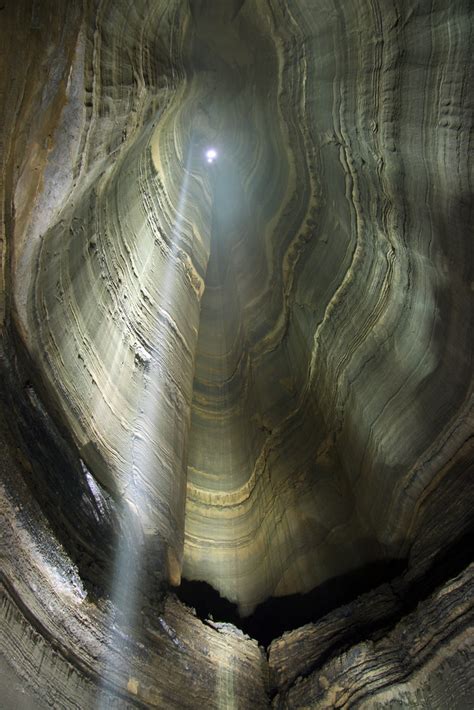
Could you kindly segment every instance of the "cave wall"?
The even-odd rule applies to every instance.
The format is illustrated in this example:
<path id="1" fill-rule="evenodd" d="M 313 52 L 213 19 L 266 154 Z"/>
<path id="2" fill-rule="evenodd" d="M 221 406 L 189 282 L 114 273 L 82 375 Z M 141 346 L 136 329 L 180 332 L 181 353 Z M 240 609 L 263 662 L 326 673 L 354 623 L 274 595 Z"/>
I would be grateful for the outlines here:
<path id="1" fill-rule="evenodd" d="M 125 501 L 131 526 L 136 521 L 142 528 L 144 546 L 156 548 L 156 568 L 165 567 L 164 577 L 179 583 L 183 540 L 186 464 L 185 460 L 194 353 L 207 248 L 199 213 L 191 221 L 184 211 L 189 198 L 200 203 L 206 216 L 206 199 L 192 175 L 192 145 L 178 129 L 185 102 L 175 96 L 186 91 L 179 83 L 179 51 L 175 57 L 169 45 L 180 41 L 187 21 L 179 6 L 144 3 L 131 7 L 103 6 L 97 32 L 87 14 L 76 44 L 76 62 L 83 41 L 83 83 L 71 99 L 80 115 L 80 130 L 66 139 L 71 152 L 76 141 L 70 188 L 56 207 L 55 219 L 39 240 L 36 258 L 37 269 L 27 287 L 22 283 L 18 300 L 18 318 L 27 335 L 27 343 L 61 419 L 67 423 L 80 454 L 96 480 L 115 497 Z M 165 191 L 162 186 L 163 165 L 170 179 Z M 176 171 L 168 163 L 174 160 L 178 166 L 178 180 L 172 181 Z M 64 160 L 62 145 L 55 160 Z M 26 307 L 20 301 L 25 287 Z"/>
<path id="2" fill-rule="evenodd" d="M 188 474 L 185 574 L 207 579 L 246 609 L 268 596 L 308 590 L 327 579 L 375 559 L 403 557 L 410 548 L 419 510 L 441 469 L 448 473 L 470 436 L 472 311 L 462 307 L 470 298 L 472 200 L 467 161 L 471 136 L 465 99 L 472 91 L 472 81 L 463 71 L 470 30 L 467 4 L 352 3 L 271 3 L 272 14 L 264 16 L 258 26 L 271 39 L 272 55 L 262 39 L 251 51 L 271 55 L 254 59 L 255 75 L 248 85 L 258 91 L 261 66 L 265 74 L 264 108 L 233 82 L 242 104 L 237 153 L 230 167 L 219 165 L 210 262 L 202 307 L 197 354 Z M 245 3 L 236 21 L 251 24 L 262 3 Z M 226 181 L 245 207 L 234 216 L 226 201 Z M 251 139 L 262 115 L 266 123 L 265 141 L 259 149 Z M 265 199 L 260 198 L 258 179 L 265 183 Z"/>
<path id="3" fill-rule="evenodd" d="M 419 584 L 449 546 L 472 526 L 472 174 L 469 163 L 472 129 L 471 12 L 469 2 L 338 2 L 334 0 L 190 2 L 23 2 L 0 8 L 4 36 L 0 77 L 4 100 L 1 161 L 2 219 L 2 407 L 17 422 L 4 431 L 5 512 L 6 650 L 20 679 L 34 671 L 21 666 L 31 646 L 46 644 L 37 658 L 66 657 L 91 705 L 104 676 L 111 701 L 175 705 L 185 678 L 194 677 L 193 693 L 212 706 L 263 706 L 268 700 L 267 666 L 256 643 L 231 630 L 204 625 L 162 590 L 184 577 L 209 582 L 248 615 L 266 598 L 304 592 L 373 562 L 407 559 L 404 589 Z M 397 686 L 408 673 L 410 687 L 381 696 L 380 703 L 438 702 L 446 706 L 454 690 L 430 679 L 463 668 L 471 621 L 467 611 L 451 641 L 442 606 L 445 593 L 462 609 L 470 580 L 464 578 L 460 587 L 438 579 L 445 592 L 430 590 L 421 613 L 444 627 L 441 643 L 453 651 L 404 666 L 398 658 L 389 671 L 380 658 L 399 644 L 397 623 L 409 633 L 419 623 L 403 607 L 378 646 L 354 653 L 365 683 L 371 662 Z M 110 590 L 123 575 L 159 606 L 147 621 L 149 652 L 140 651 L 140 638 L 130 637 L 130 674 L 123 659 L 108 660 L 118 641 L 107 629 L 116 600 Z M 297 688 L 276 687 L 276 704 L 325 706 L 324 682 L 312 677 Z M 43 699 L 69 707 L 78 701 L 62 674 L 44 669 Z M 358 688 L 346 656 L 339 658 L 336 644 L 328 682 Z M 211 145 L 219 151 L 216 163 L 208 166 L 203 153 Z M 151 670 L 159 657 L 167 660 L 157 681 Z M 58 598 L 53 581 L 72 575 Z M 25 518 L 9 501 L 14 499 L 31 510 Z M 64 634 L 60 619 L 68 617 L 75 626 Z M 169 670 L 176 662 L 180 670 L 171 684 Z"/>
<path id="4" fill-rule="evenodd" d="M 463 121 L 463 97 L 470 95 L 470 77 L 462 72 L 469 30 L 468 5 L 459 1 L 448 8 L 392 4 L 334 7 L 331 3 L 271 4 L 169 4 L 86 6 L 69 51 L 68 78 L 48 156 L 45 180 L 62 186 L 37 197 L 27 231 L 22 224 L 13 266 L 15 319 L 57 417 L 64 421 L 95 480 L 125 505 L 132 526 L 139 519 L 145 546 L 157 548 L 156 567 L 166 567 L 164 577 L 179 583 L 184 549 L 184 575 L 208 581 L 248 613 L 267 597 L 303 591 L 371 561 L 406 556 L 418 512 L 435 476 L 457 457 L 469 434 L 472 313 L 462 307 L 470 299 L 469 174 L 467 167 L 469 124 Z M 24 209 L 29 170 L 25 165 L 15 190 L 14 204 Z M 211 168 L 203 159 L 203 150 L 216 144 L 220 157 Z"/>

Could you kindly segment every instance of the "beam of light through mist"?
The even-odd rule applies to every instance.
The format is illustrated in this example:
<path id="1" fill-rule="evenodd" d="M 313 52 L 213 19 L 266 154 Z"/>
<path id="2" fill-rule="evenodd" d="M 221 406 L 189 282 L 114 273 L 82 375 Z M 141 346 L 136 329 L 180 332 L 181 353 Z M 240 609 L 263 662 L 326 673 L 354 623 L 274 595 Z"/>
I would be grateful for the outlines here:
<path id="1" fill-rule="evenodd" d="M 104 685 L 111 683 L 123 686 L 124 678 L 132 688 L 137 681 L 130 677 L 132 649 L 137 641 L 135 628 L 140 622 L 140 581 L 146 580 L 151 571 L 144 569 L 142 538 L 143 522 L 153 524 L 153 519 L 146 521 L 148 513 L 146 508 L 150 493 L 150 476 L 146 473 L 153 472 L 152 484 L 160 488 L 158 477 L 160 469 L 156 454 L 164 420 L 162 396 L 170 361 L 173 354 L 162 331 L 157 328 L 150 346 L 151 354 L 141 394 L 142 400 L 136 402 L 136 414 L 132 439 L 132 465 L 126 482 L 121 517 L 122 533 L 118 541 L 113 567 L 110 610 L 107 619 L 106 637 L 108 646 L 103 676 L 103 682 L 97 700 L 97 707 L 101 709 L 110 707 L 110 697 Z M 175 294 L 179 276 L 175 266 L 185 214 L 187 193 L 192 159 L 192 145 L 190 145 L 183 174 L 169 248 L 158 274 L 160 280 L 159 309 L 163 311 L 176 301 Z M 140 275 L 140 281 L 145 281 L 153 260 L 148 258 Z M 110 372 L 110 380 L 118 388 L 121 374 Z M 117 361 L 112 357 L 113 367 L 118 366 Z M 133 544 L 134 536 L 137 544 Z M 143 435 L 149 432 L 149 437 Z"/>
<path id="2" fill-rule="evenodd" d="M 216 159 L 218 155 L 216 150 L 213 148 L 209 148 L 206 152 L 206 158 L 208 163 L 212 164 Z"/>

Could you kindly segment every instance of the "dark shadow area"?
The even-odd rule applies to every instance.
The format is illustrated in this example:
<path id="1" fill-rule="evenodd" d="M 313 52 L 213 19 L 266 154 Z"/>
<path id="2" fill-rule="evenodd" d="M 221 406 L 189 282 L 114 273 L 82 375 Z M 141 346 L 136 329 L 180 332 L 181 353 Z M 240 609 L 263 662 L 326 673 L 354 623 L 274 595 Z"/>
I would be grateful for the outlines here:
<path id="1" fill-rule="evenodd" d="M 439 587 L 462 572 L 473 559 L 474 541 L 474 530 L 471 529 L 433 557 L 432 563 L 418 578 L 416 574 L 407 575 L 407 560 L 392 560 L 369 564 L 354 572 L 332 579 L 307 593 L 269 599 L 257 607 L 253 614 L 245 618 L 240 617 L 237 606 L 219 594 L 213 587 L 205 582 L 184 580 L 176 592 L 180 600 L 195 609 L 199 618 L 231 623 L 266 647 L 283 633 L 317 621 L 327 614 L 386 583 L 390 583 L 394 595 L 394 606 L 368 624 L 352 624 L 346 637 L 338 639 L 337 648 L 339 653 L 341 646 L 350 646 L 396 624 L 401 617 L 413 611 L 417 605 L 429 596 Z M 331 656 L 332 649 L 327 649 L 324 654 L 324 660 Z"/>
<path id="2" fill-rule="evenodd" d="M 340 606 L 348 603 L 360 595 L 400 575 L 406 568 L 406 560 L 390 560 L 369 564 L 355 571 L 330 580 L 305 594 L 295 594 L 282 597 L 272 597 L 258 606 L 253 614 L 245 618 L 240 617 L 237 606 L 221 596 L 212 586 L 204 582 L 183 579 L 181 585 L 176 591 L 178 598 L 187 605 L 195 608 L 198 616 L 203 619 L 210 618 L 215 621 L 232 623 L 265 647 L 274 639 L 286 632 L 315 621 Z"/>
<path id="3" fill-rule="evenodd" d="M 35 525 L 36 505 L 50 525 L 53 533 L 77 568 L 90 600 L 94 601 L 105 596 L 112 597 L 114 580 L 114 560 L 118 545 L 124 537 L 130 540 L 130 549 L 135 549 L 133 531 L 128 530 L 124 524 L 120 502 L 115 501 L 106 488 L 98 483 L 78 452 L 71 438 L 49 411 L 53 409 L 43 398 L 37 383 L 41 382 L 33 363 L 18 342 L 15 349 L 5 336 L 0 349 L 0 403 L 2 411 L 10 413 L 8 419 L 2 415 L 0 429 L 2 436 L 7 436 L 12 450 L 16 451 L 24 484 L 34 502 L 31 511 L 24 503 L 18 514 L 19 521 L 28 529 Z M 44 555 L 55 563 L 55 549 L 41 525 L 36 525 L 36 537 Z M 21 482 L 15 480 L 16 470 L 4 475 L 4 485 L 12 498 Z"/>
<path id="4" fill-rule="evenodd" d="M 458 575 L 474 560 L 474 528 L 471 528 L 458 538 L 438 552 L 433 558 L 432 562 L 427 571 L 402 589 L 398 589 L 398 584 L 393 585 L 395 591 L 403 600 L 405 614 L 413 611 L 420 602 L 428 597 L 437 588 Z"/>

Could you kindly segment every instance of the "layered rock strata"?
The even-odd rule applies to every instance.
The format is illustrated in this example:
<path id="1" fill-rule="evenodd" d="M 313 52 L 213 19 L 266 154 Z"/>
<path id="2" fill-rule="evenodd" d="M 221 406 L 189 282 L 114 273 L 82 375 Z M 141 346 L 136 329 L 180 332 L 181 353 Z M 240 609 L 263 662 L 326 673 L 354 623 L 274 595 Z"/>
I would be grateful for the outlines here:
<path id="1" fill-rule="evenodd" d="M 388 591 L 374 593 L 372 600 L 360 599 L 354 608 L 341 609 L 338 615 L 327 617 L 318 624 L 308 628 L 304 627 L 281 638 L 270 649 L 270 667 L 277 675 L 282 686 L 291 678 L 293 682 L 290 688 L 276 695 L 273 702 L 274 708 L 301 707 L 331 708 L 338 707 L 376 708 L 389 707 L 432 707 L 469 708 L 474 692 L 474 684 L 470 668 L 474 630 L 474 612 L 471 593 L 473 569 L 471 564 L 465 571 L 441 588 L 389 632 L 350 646 L 334 658 L 320 665 L 316 662 L 323 659 L 339 636 L 347 633 L 347 617 L 352 618 L 352 612 L 364 617 L 363 603 L 374 603 L 376 614 L 386 610 L 393 602 Z"/>
<path id="2" fill-rule="evenodd" d="M 202 623 L 167 593 L 182 577 L 209 582 L 248 615 L 267 598 L 306 592 L 370 563 L 406 559 L 403 580 L 277 642 L 269 650 L 276 706 L 467 706 L 472 693 L 467 665 L 471 652 L 470 570 L 426 584 L 452 543 L 472 529 L 472 329 L 472 100 L 472 12 L 469 2 L 285 0 L 93 1 L 23 0 L 0 6 L 2 28 L 1 274 L 1 392 L 5 523 L 3 631 L 8 670 L 25 689 L 36 672 L 39 681 L 30 693 L 46 706 L 257 707 L 268 705 L 267 666 L 256 643 L 231 628 Z M 416 612 L 400 602 L 399 596 L 414 594 L 422 603 Z M 367 621 L 381 617 L 382 631 L 374 638 Z M 204 155 L 211 146 L 218 155 L 211 165 Z"/>
<path id="3" fill-rule="evenodd" d="M 53 534 L 40 510 L 23 485 L 18 486 L 18 462 L 10 455 L 2 453 L 2 518 L 6 522 L 2 544 L 2 613 L 1 636 L 2 658 L 0 677 L 4 707 L 19 708 L 125 708 L 268 707 L 266 658 L 255 642 L 230 625 L 209 622 L 205 625 L 173 597 L 167 599 L 162 609 L 149 614 L 146 622 L 132 628 L 122 626 L 115 606 L 110 600 L 94 601 L 88 594 L 76 569 L 62 547 L 54 541 Z"/>
<path id="4" fill-rule="evenodd" d="M 268 665 L 262 648 L 231 625 L 199 620 L 172 596 L 137 628 L 123 628 L 112 601 L 91 598 L 65 549 L 54 542 L 53 533 L 20 475 L 21 460 L 11 452 L 2 427 L 2 518 L 6 522 L 2 544 L 2 648 L 4 652 L 0 675 L 7 707 L 24 708 L 33 707 L 196 707 L 196 702 L 214 708 L 281 707 L 438 707 L 469 708 L 473 695 L 471 665 L 473 630 L 472 564 L 422 599 L 411 613 L 407 613 L 406 576 L 385 585 L 313 623 L 289 633 L 274 641 L 268 649 Z"/>
<path id="5" fill-rule="evenodd" d="M 144 547 L 157 549 L 155 566 L 166 568 L 164 578 L 179 583 L 183 553 L 185 493 L 187 489 L 185 576 L 208 581 L 248 613 L 267 597 L 303 591 L 373 560 L 406 555 L 418 511 L 437 474 L 456 458 L 470 431 L 470 332 L 462 306 L 469 299 L 467 217 L 469 127 L 462 122 L 463 98 L 469 94 L 468 78 L 457 71 L 467 42 L 466 5 L 410 15 L 403 33 L 399 28 L 402 7 L 346 9 L 335 14 L 325 7 L 275 5 L 270 13 L 259 3 L 184 6 L 145 2 L 130 8 L 103 4 L 95 24 L 87 12 L 72 45 L 68 79 L 46 168 L 50 171 L 67 156 L 73 159 L 67 180 L 62 165 L 47 179 L 55 186 L 46 199 L 40 191 L 28 227 L 19 239 L 14 265 L 16 319 L 41 376 L 46 398 L 69 430 L 92 477 L 123 503 L 130 526 L 139 525 Z M 15 199 L 24 210 L 28 164 L 16 186 Z M 203 150 L 214 144 L 220 157 L 212 167 L 205 162 Z M 69 135 L 63 123 L 74 109 L 80 115 Z M 30 280 L 19 278 L 34 263 Z"/>
<path id="6" fill-rule="evenodd" d="M 207 580 L 248 613 L 267 596 L 306 591 L 332 577 L 376 559 L 405 556 L 412 542 L 420 513 L 432 491 L 462 457 L 471 432 L 472 313 L 461 306 L 470 300 L 469 180 L 468 155 L 471 134 L 466 99 L 473 88 L 464 70 L 469 29 L 467 4 L 421 6 L 386 2 L 380 4 L 276 3 L 260 21 L 258 42 L 251 31 L 262 4 L 246 3 L 232 24 L 219 26 L 203 19 L 195 32 L 206 36 L 208 55 L 212 50 L 217 84 L 233 86 L 235 95 L 228 98 L 231 132 L 222 129 L 222 163 L 216 166 L 211 250 L 200 317 L 189 451 L 185 557 L 185 575 Z M 246 54 L 255 70 L 243 89 L 237 78 L 247 74 L 234 57 L 235 33 L 248 39 Z M 227 115 L 219 103 L 219 118 Z"/>

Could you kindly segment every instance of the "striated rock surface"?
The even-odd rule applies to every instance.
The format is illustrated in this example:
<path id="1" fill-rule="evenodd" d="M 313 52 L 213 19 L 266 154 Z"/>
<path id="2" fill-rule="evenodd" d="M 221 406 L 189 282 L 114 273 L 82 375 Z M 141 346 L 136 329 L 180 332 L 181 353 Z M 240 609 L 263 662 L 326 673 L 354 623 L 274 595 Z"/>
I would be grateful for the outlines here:
<path id="1" fill-rule="evenodd" d="M 31 309 L 18 307 L 22 325 L 28 328 L 30 348 L 62 419 L 66 422 L 81 456 L 97 481 L 130 509 L 129 517 L 140 522 L 146 545 L 156 547 L 156 566 L 165 565 L 165 578 L 179 584 L 183 539 L 187 440 L 195 343 L 198 328 L 199 302 L 208 249 L 202 219 L 207 218 L 206 197 L 193 175 L 193 128 L 187 121 L 175 144 L 175 135 L 187 103 L 170 99 L 183 90 L 169 67 L 169 81 L 161 61 L 173 61 L 172 43 L 184 20 L 178 7 L 144 4 L 136 7 L 104 8 L 99 33 L 83 28 L 90 51 L 84 61 L 84 85 L 80 87 L 81 129 L 77 137 L 77 157 L 72 169 L 72 184 L 55 223 L 42 237 L 37 254 L 37 269 L 31 284 Z M 190 201 L 201 206 L 191 221 Z"/>
<path id="2" fill-rule="evenodd" d="M 474 683 L 470 669 L 474 631 L 474 612 L 472 596 L 473 565 L 440 589 L 386 635 L 353 645 L 314 671 L 310 664 L 328 652 L 328 639 L 348 632 L 343 627 L 341 613 L 323 620 L 318 627 L 300 629 L 278 640 L 274 649 L 270 648 L 270 667 L 275 669 L 280 680 L 292 678 L 294 682 L 289 689 L 275 697 L 272 707 L 279 708 L 295 707 L 340 708 L 432 707 L 468 708 L 472 702 Z M 373 595 L 375 610 L 378 614 L 390 604 L 385 591 Z M 352 620 L 352 609 L 346 609 L 350 619 L 348 626 L 360 623 L 361 619 Z M 285 647 L 291 661 L 286 665 L 283 651 Z M 356 618 L 362 603 L 362 597 L 355 606 Z M 294 673 L 298 667 L 301 674 L 294 680 Z M 364 599 L 364 603 L 372 603 L 371 599 Z"/>
<path id="3" fill-rule="evenodd" d="M 469 707 L 472 703 L 472 582 L 465 552 L 458 566 L 447 564 L 452 550 L 467 549 L 474 501 L 472 414 L 473 273 L 472 268 L 472 9 L 469 0 L 347 0 L 188 0 L 41 0 L 0 3 L 1 163 L 0 391 L 4 534 L 2 555 L 5 686 L 19 687 L 39 707 L 265 707 L 273 694 L 275 707 Z M 267 599 L 311 592 L 315 603 L 312 623 L 271 643 L 268 664 L 257 644 L 233 627 L 200 621 L 169 592 L 183 578 L 206 581 L 249 617 Z M 406 561 L 404 574 L 328 615 L 323 585 L 392 560 Z"/>
<path id="4" fill-rule="evenodd" d="M 0 631 L 3 659 L 0 675 L 3 695 L 16 682 L 16 692 L 7 707 L 64 708 L 147 707 L 214 708 L 233 707 L 233 697 L 238 698 L 241 707 L 267 707 L 267 674 L 265 658 L 257 644 L 231 625 L 203 623 L 173 597 L 168 598 L 163 609 L 150 615 L 140 629 L 122 626 L 116 609 L 110 601 L 94 602 L 87 593 L 75 567 L 61 546 L 56 543 L 37 505 L 22 485 L 18 486 L 18 463 L 8 455 L 2 455 L 2 517 L 5 522 L 2 544 L 2 622 Z"/>
<path id="5" fill-rule="evenodd" d="M 231 130 L 222 129 L 222 161 L 216 168 L 211 250 L 201 310 L 189 450 L 185 556 L 185 575 L 210 582 L 248 613 L 267 596 L 306 591 L 325 580 L 376 559 L 406 555 L 425 499 L 451 469 L 470 437 L 472 309 L 467 314 L 461 304 L 469 302 L 471 188 L 467 161 L 470 130 L 468 100 L 473 87 L 462 69 L 469 34 L 468 5 L 419 6 L 386 2 L 380 4 L 276 3 L 258 24 L 261 35 L 255 42 L 250 29 L 262 4 L 245 3 L 235 21 L 219 28 L 213 11 L 198 28 L 207 38 L 206 52 L 213 52 L 217 86 L 233 86 L 236 95 L 228 98 Z M 242 90 L 237 77 L 246 71 L 230 59 L 237 31 L 252 44 L 245 54 L 255 71 Z M 225 108 L 211 106 L 223 121 Z"/>

